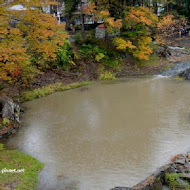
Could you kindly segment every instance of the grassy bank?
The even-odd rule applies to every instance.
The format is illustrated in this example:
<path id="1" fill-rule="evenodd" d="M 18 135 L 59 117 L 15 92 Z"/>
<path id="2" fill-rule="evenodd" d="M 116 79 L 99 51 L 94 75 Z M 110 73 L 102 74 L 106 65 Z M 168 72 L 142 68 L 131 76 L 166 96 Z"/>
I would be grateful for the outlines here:
<path id="1" fill-rule="evenodd" d="M 5 190 L 15 189 L 16 190 L 31 190 L 35 189 L 36 186 L 38 181 L 38 176 L 39 172 L 43 169 L 43 164 L 38 161 L 30 156 L 20 152 L 16 150 L 8 150 L 4 149 L 2 144 L 0 144 L 0 189 Z M 8 170 L 10 171 L 8 173 L 7 169 Z"/>
<path id="2" fill-rule="evenodd" d="M 42 97 L 44 97 L 51 94 L 55 92 L 63 91 L 80 87 L 88 85 L 92 83 L 91 81 L 82 81 L 84 82 L 79 82 L 71 84 L 66 85 L 62 83 L 56 83 L 48 85 L 42 88 L 31 90 L 33 91 L 27 91 L 21 94 L 20 99 L 21 102 L 32 101 L 30 100 L 36 99 Z"/>

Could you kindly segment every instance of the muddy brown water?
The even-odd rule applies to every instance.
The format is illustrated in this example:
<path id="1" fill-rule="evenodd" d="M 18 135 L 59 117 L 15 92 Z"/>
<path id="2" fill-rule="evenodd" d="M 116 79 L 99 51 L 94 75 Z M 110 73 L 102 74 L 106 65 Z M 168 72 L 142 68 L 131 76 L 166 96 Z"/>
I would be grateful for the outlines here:
<path id="1" fill-rule="evenodd" d="M 44 98 L 25 103 L 26 112 L 23 115 L 23 121 L 24 127 L 12 138 L 8 141 L 7 145 L 25 152 L 36 158 L 45 164 L 44 170 L 40 173 L 39 190 L 108 190 L 117 186 L 132 186 L 144 179 L 158 168 L 167 162 L 171 156 L 188 151 L 190 147 L 190 83 L 185 81 L 176 81 L 172 79 L 146 78 L 137 78 L 123 81 L 95 83 L 95 84 L 88 86 L 88 90 L 82 91 L 79 89 L 56 93 Z"/>

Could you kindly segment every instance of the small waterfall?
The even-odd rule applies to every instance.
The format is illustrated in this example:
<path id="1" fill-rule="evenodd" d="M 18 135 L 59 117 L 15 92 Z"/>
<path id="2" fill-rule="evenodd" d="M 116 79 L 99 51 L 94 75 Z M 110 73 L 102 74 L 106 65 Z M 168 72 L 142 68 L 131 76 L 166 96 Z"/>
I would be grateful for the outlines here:
<path id="1" fill-rule="evenodd" d="M 172 77 L 176 76 L 182 72 L 190 68 L 190 62 L 187 62 L 183 63 L 179 63 L 175 65 L 168 70 L 163 72 L 156 76 L 156 77 L 161 78 L 168 77 Z"/>

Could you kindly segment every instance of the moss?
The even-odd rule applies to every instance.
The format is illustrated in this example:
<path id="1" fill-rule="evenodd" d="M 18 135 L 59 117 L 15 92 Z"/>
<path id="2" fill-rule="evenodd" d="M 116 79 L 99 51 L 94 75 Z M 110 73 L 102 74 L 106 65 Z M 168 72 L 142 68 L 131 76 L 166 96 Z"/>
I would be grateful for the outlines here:
<path id="1" fill-rule="evenodd" d="M 180 186 L 177 180 L 177 177 L 178 179 L 181 175 L 182 174 L 171 173 L 167 173 L 165 179 L 166 183 L 168 184 L 171 189 L 181 188 L 180 187 Z"/>
<path id="2" fill-rule="evenodd" d="M 173 78 L 175 79 L 174 80 L 180 81 L 184 81 L 185 79 L 185 78 L 178 76 Z"/>
<path id="3" fill-rule="evenodd" d="M 168 185 L 171 190 L 178 190 L 182 189 L 186 190 L 190 190 L 190 184 L 182 187 L 177 180 L 178 179 L 181 177 L 182 177 L 183 174 L 179 173 L 167 173 L 165 177 L 165 181 L 167 185 Z"/>
<path id="4" fill-rule="evenodd" d="M 30 156 L 20 152 L 16 150 L 5 150 L 2 144 L 0 144 L 0 189 L 4 189 L 5 190 L 10 188 L 8 187 L 13 187 L 13 189 L 18 190 L 34 190 L 38 182 L 38 176 L 39 172 L 43 169 L 44 165 L 35 159 Z M 15 170 L 14 172 L 6 172 L 5 169 L 8 170 L 12 169 L 12 170 L 16 169 Z M 17 171 L 20 170 L 20 172 Z"/>
<path id="5" fill-rule="evenodd" d="M 62 83 L 56 83 L 48 85 L 42 88 L 31 90 L 33 91 L 27 91 L 23 93 L 20 97 L 20 101 L 22 102 L 31 101 L 31 100 L 46 96 L 51 94 L 55 92 L 68 90 L 70 89 L 77 88 L 79 87 L 88 85 L 92 83 L 93 82 L 87 81 L 83 81 L 85 82 L 79 82 L 67 85 L 65 85 Z"/>
<path id="6" fill-rule="evenodd" d="M 6 118 L 3 118 L 3 125 L 8 126 L 10 124 L 10 120 Z"/>

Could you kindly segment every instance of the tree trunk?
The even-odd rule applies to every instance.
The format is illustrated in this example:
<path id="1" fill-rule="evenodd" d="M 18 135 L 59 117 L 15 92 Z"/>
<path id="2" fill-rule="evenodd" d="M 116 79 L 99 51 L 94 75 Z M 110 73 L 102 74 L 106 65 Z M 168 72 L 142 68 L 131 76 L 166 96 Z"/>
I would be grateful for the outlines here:
<path id="1" fill-rule="evenodd" d="M 182 5 L 182 1 L 180 0 L 178 0 L 177 3 L 177 11 L 180 12 L 181 10 Z"/>
<path id="2" fill-rule="evenodd" d="M 168 0 L 166 0 L 166 11 L 168 14 L 169 10 L 169 4 Z"/>
<path id="3" fill-rule="evenodd" d="M 81 25 L 81 31 L 83 35 L 85 30 L 84 19 L 83 8 L 82 4 L 82 0 L 80 0 L 79 4 L 80 2 L 80 11 Z"/>
<path id="4" fill-rule="evenodd" d="M 66 30 L 69 30 L 70 26 L 70 18 L 68 13 L 66 16 Z"/>
<path id="5" fill-rule="evenodd" d="M 157 1 L 155 2 L 153 2 L 154 13 L 157 15 L 158 15 L 158 6 Z"/>

